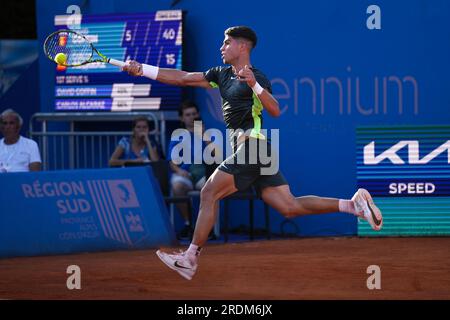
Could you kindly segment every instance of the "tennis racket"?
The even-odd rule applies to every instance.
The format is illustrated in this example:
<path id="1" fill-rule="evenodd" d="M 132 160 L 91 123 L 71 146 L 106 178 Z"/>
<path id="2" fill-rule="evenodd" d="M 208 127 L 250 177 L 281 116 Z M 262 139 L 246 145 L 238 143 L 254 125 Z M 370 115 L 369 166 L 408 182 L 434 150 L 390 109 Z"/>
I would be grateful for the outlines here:
<path id="1" fill-rule="evenodd" d="M 122 68 L 126 63 L 121 61 L 109 58 L 99 52 L 85 36 L 72 30 L 61 29 L 52 33 L 45 39 L 43 47 L 45 54 L 50 60 L 67 67 L 72 67 L 81 66 L 90 63 L 97 62 L 108 63 Z M 60 53 L 63 53 L 66 57 L 65 62 L 63 63 L 55 61 L 55 56 Z"/>

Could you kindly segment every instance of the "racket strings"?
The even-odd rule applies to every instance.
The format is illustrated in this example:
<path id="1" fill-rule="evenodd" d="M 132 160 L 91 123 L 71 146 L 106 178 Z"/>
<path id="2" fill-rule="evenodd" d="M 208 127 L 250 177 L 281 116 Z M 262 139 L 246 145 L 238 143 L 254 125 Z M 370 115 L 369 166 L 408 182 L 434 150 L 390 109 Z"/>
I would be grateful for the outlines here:
<path id="1" fill-rule="evenodd" d="M 45 45 L 45 49 L 48 56 L 53 60 L 58 53 L 64 53 L 66 56 L 66 65 L 71 66 L 80 65 L 86 63 L 91 57 L 93 53 L 92 48 L 89 42 L 84 37 L 73 32 L 62 31 L 54 34 L 47 39 Z"/>

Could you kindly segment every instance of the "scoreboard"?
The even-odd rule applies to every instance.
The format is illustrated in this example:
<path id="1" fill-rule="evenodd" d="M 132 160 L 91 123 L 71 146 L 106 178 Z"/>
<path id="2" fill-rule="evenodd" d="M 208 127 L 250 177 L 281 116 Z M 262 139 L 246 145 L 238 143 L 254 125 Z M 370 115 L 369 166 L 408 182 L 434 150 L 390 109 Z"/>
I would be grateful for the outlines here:
<path id="1" fill-rule="evenodd" d="M 132 60 L 165 68 L 182 69 L 182 10 L 167 10 L 148 13 L 129 14 L 93 15 L 69 15 L 55 16 L 55 29 L 71 29 L 86 36 L 100 52 L 111 58 L 123 61 Z M 83 66 L 67 68 L 62 66 L 56 66 L 55 91 L 55 111 L 111 111 L 116 112 L 176 109 L 181 102 L 181 88 L 167 85 L 158 82 L 144 77 L 133 77 L 122 71 L 117 67 L 109 64 L 99 63 L 91 63 Z"/>

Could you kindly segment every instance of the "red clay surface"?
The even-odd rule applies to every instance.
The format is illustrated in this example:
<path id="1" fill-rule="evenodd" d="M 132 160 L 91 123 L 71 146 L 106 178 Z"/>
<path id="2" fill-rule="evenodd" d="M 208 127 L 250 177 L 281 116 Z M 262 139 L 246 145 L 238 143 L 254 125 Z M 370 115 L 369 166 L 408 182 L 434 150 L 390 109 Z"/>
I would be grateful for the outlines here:
<path id="1" fill-rule="evenodd" d="M 222 244 L 210 245 L 203 250 L 197 275 L 189 282 L 160 262 L 153 250 L 123 251 L 54 256 L 13 258 L 0 260 L 0 299 L 200 299 L 231 299 L 248 300 L 255 299 L 293 300 L 306 299 L 450 299 L 450 238 L 309 238 L 303 239 L 260 241 L 236 244 Z M 66 270 L 69 265 L 78 265 L 81 269 L 81 290 L 68 290 L 66 286 L 67 277 Z M 369 275 L 366 271 L 369 265 L 378 265 L 381 269 L 381 290 L 369 290 L 366 285 Z"/>

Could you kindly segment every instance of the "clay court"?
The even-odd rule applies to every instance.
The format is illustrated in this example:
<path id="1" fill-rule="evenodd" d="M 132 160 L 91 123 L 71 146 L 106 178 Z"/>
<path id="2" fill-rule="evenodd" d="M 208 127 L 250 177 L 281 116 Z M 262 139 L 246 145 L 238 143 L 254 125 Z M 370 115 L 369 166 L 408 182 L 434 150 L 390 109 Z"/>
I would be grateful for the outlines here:
<path id="1" fill-rule="evenodd" d="M 203 252 L 198 273 L 192 281 L 187 281 L 161 263 L 152 250 L 104 252 L 56 256 L 28 257 L 4 259 L 0 260 L 0 299 L 186 299 L 193 300 L 223 299 L 256 300 L 260 299 L 289 300 L 312 299 L 450 299 L 450 238 L 341 238 L 320 238 L 286 239 L 210 245 Z M 76 264 L 81 268 L 81 290 L 67 290 L 67 266 Z M 369 290 L 365 284 L 369 275 L 366 271 L 369 265 L 378 265 L 381 269 L 381 290 Z"/>

